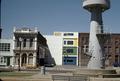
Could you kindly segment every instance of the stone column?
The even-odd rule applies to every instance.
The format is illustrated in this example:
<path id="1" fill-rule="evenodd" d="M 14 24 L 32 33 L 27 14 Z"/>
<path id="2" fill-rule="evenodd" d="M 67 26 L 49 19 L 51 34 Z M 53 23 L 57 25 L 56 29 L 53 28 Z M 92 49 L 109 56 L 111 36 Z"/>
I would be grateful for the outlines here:
<path id="1" fill-rule="evenodd" d="M 21 68 L 22 57 L 21 58 L 22 54 L 20 54 L 20 66 Z"/>
<path id="2" fill-rule="evenodd" d="M 29 54 L 27 54 L 27 67 L 29 63 L 28 64 Z"/>
<path id="3" fill-rule="evenodd" d="M 37 48 L 37 37 L 35 37 L 34 48 L 35 51 Z"/>
<path id="4" fill-rule="evenodd" d="M 33 56 L 33 66 L 36 67 L 36 53 L 34 53 Z"/>

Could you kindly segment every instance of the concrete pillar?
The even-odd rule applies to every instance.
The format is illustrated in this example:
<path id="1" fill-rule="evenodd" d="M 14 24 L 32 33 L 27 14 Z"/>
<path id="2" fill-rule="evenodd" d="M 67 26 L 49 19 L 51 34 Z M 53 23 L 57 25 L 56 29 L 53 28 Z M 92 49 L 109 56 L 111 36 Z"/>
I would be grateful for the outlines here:
<path id="1" fill-rule="evenodd" d="M 90 31 L 90 35 L 89 42 L 90 40 L 89 45 L 89 53 L 91 53 L 92 57 L 91 56 L 90 60 L 88 64 L 88 68 L 91 69 L 99 69 L 104 67 L 104 61 L 103 57 L 102 46 L 101 48 L 102 42 L 101 45 L 98 39 L 97 34 L 99 34 L 103 33 L 103 29 L 102 14 L 101 9 L 98 7 L 94 8 L 91 12 L 91 16 Z"/>

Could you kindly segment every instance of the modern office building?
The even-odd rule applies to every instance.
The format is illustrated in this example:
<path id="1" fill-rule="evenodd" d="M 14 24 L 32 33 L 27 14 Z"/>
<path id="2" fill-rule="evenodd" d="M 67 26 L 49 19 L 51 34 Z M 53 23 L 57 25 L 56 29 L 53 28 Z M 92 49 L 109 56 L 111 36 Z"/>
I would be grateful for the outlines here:
<path id="1" fill-rule="evenodd" d="M 14 47 L 13 52 L 14 50 L 14 58 L 15 56 L 14 61 L 15 66 L 23 68 L 30 67 L 36 67 L 44 63 L 40 63 L 43 61 L 40 62 L 41 59 L 44 59 L 45 55 L 45 51 L 43 51 L 47 48 L 46 41 L 46 40 L 40 33 L 36 28 L 34 30 L 28 29 L 30 28 L 26 28 L 16 29 L 14 27 L 13 34 L 14 32 L 13 39 L 14 43 Z"/>
<path id="2" fill-rule="evenodd" d="M 14 57 L 13 52 L 13 40 L 11 39 L 0 39 L 0 65 L 1 67 L 12 66 L 14 65 L 13 62 Z"/>
<path id="3" fill-rule="evenodd" d="M 102 35 L 102 41 L 104 42 L 103 45 L 104 58 L 106 59 L 105 62 L 105 66 L 120 66 L 120 34 L 118 33 L 107 34 L 109 33 L 105 34 L 99 34 L 97 35 L 100 39 Z M 89 33 L 79 33 L 79 45 L 80 49 L 79 56 L 79 65 L 82 66 L 87 66 L 89 59 L 90 61 L 90 57 L 91 56 L 87 55 L 88 51 L 89 46 L 88 48 L 89 43 L 88 45 L 89 41 Z"/>
<path id="4" fill-rule="evenodd" d="M 78 47 L 79 49 L 78 44 L 78 32 L 54 32 L 54 36 L 58 36 L 62 37 L 62 65 L 78 65 Z"/>

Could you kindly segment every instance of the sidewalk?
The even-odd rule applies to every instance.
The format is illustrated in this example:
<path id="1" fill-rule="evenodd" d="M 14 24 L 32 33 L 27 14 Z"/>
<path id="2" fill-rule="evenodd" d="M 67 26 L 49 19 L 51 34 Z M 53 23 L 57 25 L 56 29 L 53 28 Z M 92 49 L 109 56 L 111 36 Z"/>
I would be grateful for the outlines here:
<path id="1" fill-rule="evenodd" d="M 51 76 L 50 74 L 42 75 L 39 73 L 32 76 L 28 76 L 28 77 L 2 77 L 1 79 L 2 79 L 2 81 L 52 81 Z M 1 80 L 0 81 L 1 81 Z"/>

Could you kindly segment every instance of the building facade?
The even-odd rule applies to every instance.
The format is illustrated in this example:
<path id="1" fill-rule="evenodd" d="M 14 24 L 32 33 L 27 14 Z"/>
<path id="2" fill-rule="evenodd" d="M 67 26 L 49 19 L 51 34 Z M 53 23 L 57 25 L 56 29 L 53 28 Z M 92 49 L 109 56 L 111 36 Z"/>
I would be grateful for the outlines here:
<path id="1" fill-rule="evenodd" d="M 14 47 L 13 52 L 14 50 L 14 64 L 17 68 L 18 66 L 22 68 L 22 67 L 26 68 L 27 67 L 36 67 L 40 65 L 40 59 L 45 57 L 44 52 L 44 51 L 46 47 L 46 40 L 37 30 L 37 29 L 32 30 L 28 28 L 15 29 L 15 27 L 13 33 L 15 34 L 13 35 Z"/>
<path id="2" fill-rule="evenodd" d="M 7 66 L 13 66 L 13 61 L 14 57 L 13 52 L 13 40 L 11 39 L 0 39 L 0 66 L 6 67 Z"/>
<path id="3" fill-rule="evenodd" d="M 103 41 L 103 45 L 102 48 L 103 46 L 103 50 L 105 61 L 105 66 L 117 66 L 115 67 L 120 66 L 120 34 L 118 33 L 119 34 L 115 33 L 111 33 L 113 34 L 102 34 L 96 35 L 100 38 L 101 38 L 103 39 L 99 39 Z M 90 55 L 86 54 L 88 53 L 89 43 L 89 33 L 79 33 L 79 45 L 80 49 L 79 56 L 80 60 L 79 58 L 79 65 L 83 66 L 87 66 L 88 62 L 90 59 Z"/>
<path id="4" fill-rule="evenodd" d="M 58 36 L 62 37 L 62 65 L 78 65 L 78 47 L 79 49 L 78 44 L 78 32 L 54 32 L 55 37 L 56 36 Z"/>
<path id="5" fill-rule="evenodd" d="M 90 56 L 85 53 L 88 52 L 89 40 L 89 33 L 79 33 L 79 43 L 78 41 L 79 45 L 79 66 L 87 66 L 88 62 L 90 58 L 88 57 Z"/>
<path id="6" fill-rule="evenodd" d="M 109 35 L 109 38 L 110 39 L 106 40 L 106 42 L 104 42 L 104 52 L 106 56 L 106 66 L 111 66 L 120 67 L 120 33 L 113 33 Z"/>

